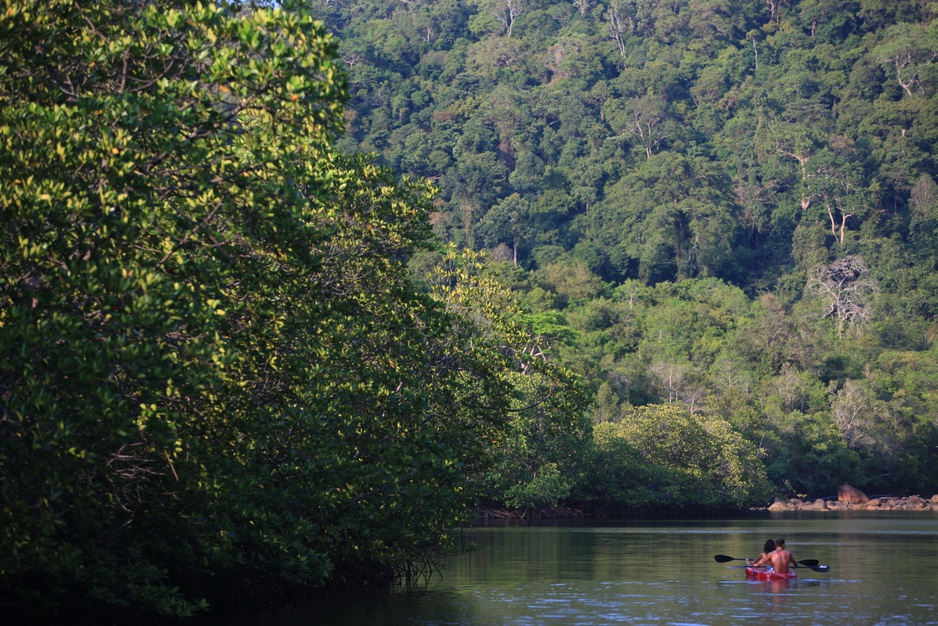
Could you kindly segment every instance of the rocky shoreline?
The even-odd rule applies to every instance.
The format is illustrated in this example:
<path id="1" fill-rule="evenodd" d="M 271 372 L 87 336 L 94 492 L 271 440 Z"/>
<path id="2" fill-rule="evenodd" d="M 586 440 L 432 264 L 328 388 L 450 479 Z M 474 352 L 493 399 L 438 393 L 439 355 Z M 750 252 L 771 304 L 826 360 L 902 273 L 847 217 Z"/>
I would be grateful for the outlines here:
<path id="1" fill-rule="evenodd" d="M 791 499 L 777 499 L 767 507 L 758 507 L 753 510 L 784 511 L 840 511 L 859 510 L 882 511 L 938 511 L 938 493 L 927 499 L 917 495 L 905 497 L 873 497 L 860 502 L 853 502 L 830 498 L 822 498 L 813 500 Z"/>

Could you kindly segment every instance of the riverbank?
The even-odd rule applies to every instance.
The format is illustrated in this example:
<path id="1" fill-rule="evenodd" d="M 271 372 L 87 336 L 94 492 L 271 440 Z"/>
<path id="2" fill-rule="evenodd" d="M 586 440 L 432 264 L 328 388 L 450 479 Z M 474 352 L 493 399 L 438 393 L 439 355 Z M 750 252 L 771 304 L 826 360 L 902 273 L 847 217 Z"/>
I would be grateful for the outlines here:
<path id="1" fill-rule="evenodd" d="M 897 511 L 938 511 L 938 493 L 928 498 L 917 495 L 905 497 L 880 496 L 868 498 L 858 490 L 850 493 L 856 494 L 853 500 L 836 496 L 815 499 L 779 498 L 767 506 L 751 507 L 749 511 L 839 511 L 862 510 Z M 676 518 L 687 517 L 679 512 L 662 510 L 656 514 L 646 510 L 597 510 L 592 508 L 556 507 L 547 507 L 516 509 L 489 507 L 479 505 L 473 511 L 476 521 L 481 522 L 504 520 L 529 520 L 588 519 L 613 519 Z M 705 512 L 699 514 L 706 516 Z"/>
<path id="2" fill-rule="evenodd" d="M 766 507 L 755 507 L 751 510 L 786 511 L 822 511 L 869 510 L 892 511 L 933 511 L 938 510 L 938 493 L 930 498 L 926 498 L 916 495 L 905 497 L 877 497 L 871 498 L 864 502 L 853 503 L 830 498 L 828 499 L 823 498 L 811 500 L 795 499 L 777 499 L 770 505 Z"/>

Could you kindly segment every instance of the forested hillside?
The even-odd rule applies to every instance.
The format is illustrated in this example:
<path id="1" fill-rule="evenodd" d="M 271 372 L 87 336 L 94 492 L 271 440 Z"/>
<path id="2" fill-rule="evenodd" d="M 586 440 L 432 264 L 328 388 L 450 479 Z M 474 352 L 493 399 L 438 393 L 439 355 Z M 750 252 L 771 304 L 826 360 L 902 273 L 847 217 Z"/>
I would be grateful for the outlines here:
<path id="1" fill-rule="evenodd" d="M 561 0 L 397 1 L 6 0 L 0 18 L 0 612 L 23 623 L 122 622 L 297 598 L 313 589 L 417 580 L 454 548 L 473 508 L 543 514 L 569 507 L 604 515 L 695 514 L 747 510 L 781 494 L 832 495 L 843 481 L 873 493 L 934 492 L 938 486 L 938 163 L 938 4 L 876 0 Z"/>
<path id="2" fill-rule="evenodd" d="M 938 141 L 938 4 L 919 0 L 507 0 L 313 1 L 314 12 L 338 35 L 353 98 L 345 114 L 344 150 L 374 151 L 389 167 L 434 181 L 439 188 L 432 225 L 443 240 L 491 253 L 489 268 L 510 283 L 535 329 L 553 339 L 548 354 L 582 374 L 595 394 L 594 420 L 618 422 L 633 406 L 671 404 L 698 416 L 724 419 L 762 452 L 769 478 L 781 492 L 829 496 L 845 480 L 874 492 L 934 491 L 938 482 L 936 311 L 938 307 L 938 190 L 934 147 Z"/>

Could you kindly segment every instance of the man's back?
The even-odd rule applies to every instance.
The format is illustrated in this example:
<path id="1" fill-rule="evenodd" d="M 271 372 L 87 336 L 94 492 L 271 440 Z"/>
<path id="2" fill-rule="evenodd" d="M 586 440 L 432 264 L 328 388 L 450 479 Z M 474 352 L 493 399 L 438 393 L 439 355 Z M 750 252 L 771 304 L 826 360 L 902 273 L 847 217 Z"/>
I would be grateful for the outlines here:
<path id="1" fill-rule="evenodd" d="M 783 548 L 777 548 L 770 556 L 774 570 L 777 573 L 785 574 L 789 572 L 789 563 L 793 561 L 791 553 Z"/>

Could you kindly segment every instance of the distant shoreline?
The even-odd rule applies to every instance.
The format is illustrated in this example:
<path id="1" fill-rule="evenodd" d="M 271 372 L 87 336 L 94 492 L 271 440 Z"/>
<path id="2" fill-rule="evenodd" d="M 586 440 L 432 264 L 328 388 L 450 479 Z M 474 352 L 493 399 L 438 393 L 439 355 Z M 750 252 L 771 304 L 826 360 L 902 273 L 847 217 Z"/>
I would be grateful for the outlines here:
<path id="1" fill-rule="evenodd" d="M 849 511 L 853 510 L 864 511 L 933 511 L 938 510 L 938 493 L 927 499 L 917 495 L 905 497 L 875 497 L 860 503 L 853 503 L 829 499 L 802 500 L 797 498 L 787 499 L 777 499 L 767 507 L 755 507 L 751 510 L 786 511 Z"/>

